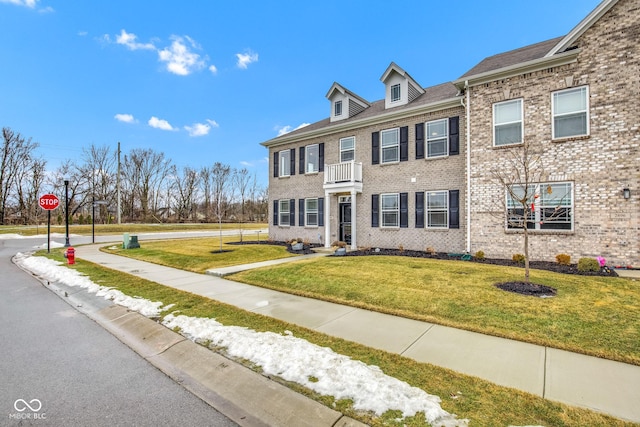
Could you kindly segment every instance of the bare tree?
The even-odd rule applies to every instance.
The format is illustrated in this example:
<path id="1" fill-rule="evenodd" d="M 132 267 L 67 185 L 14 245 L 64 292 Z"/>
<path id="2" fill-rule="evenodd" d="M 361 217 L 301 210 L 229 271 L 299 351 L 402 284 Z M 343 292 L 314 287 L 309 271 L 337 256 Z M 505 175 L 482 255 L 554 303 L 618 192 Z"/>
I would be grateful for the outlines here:
<path id="1" fill-rule="evenodd" d="M 222 220 L 228 197 L 228 191 L 231 169 L 229 165 L 224 165 L 217 161 L 213 166 L 212 172 L 213 192 L 216 214 L 219 223 L 220 239 L 220 252 L 222 252 Z"/>
<path id="2" fill-rule="evenodd" d="M 245 204 L 249 189 L 250 179 L 248 169 L 244 168 L 240 170 L 234 170 L 233 175 L 233 182 L 235 190 L 238 194 L 240 206 L 239 224 L 240 236 L 240 241 L 243 242 L 243 226 L 245 214 Z"/>
<path id="3" fill-rule="evenodd" d="M 205 218 L 205 222 L 210 223 L 213 211 L 212 206 L 213 191 L 212 178 L 212 168 L 207 166 L 204 167 L 202 167 L 199 173 L 200 177 L 200 182 L 203 199 L 203 207 Z"/>
<path id="4" fill-rule="evenodd" d="M 135 217 L 135 206 L 138 201 L 141 212 L 140 216 L 143 221 L 151 219 L 157 213 L 159 200 L 161 196 L 160 191 L 166 180 L 171 170 L 171 164 L 170 160 L 166 159 L 164 153 L 156 152 L 151 149 L 133 149 L 130 154 L 124 156 L 124 177 L 129 180 L 131 193 L 129 194 L 132 213 Z"/>
<path id="5" fill-rule="evenodd" d="M 46 161 L 42 159 L 30 159 L 28 164 L 23 165 L 18 174 L 18 178 L 16 184 L 16 196 L 18 204 L 18 210 L 23 224 L 26 225 L 32 222 L 38 222 L 37 218 L 39 207 L 38 200 L 41 195 L 43 184 L 44 185 Z"/>
<path id="6" fill-rule="evenodd" d="M 21 171 L 29 164 L 35 150 L 38 146 L 38 143 L 32 142 L 31 138 L 27 139 L 16 133 L 9 128 L 2 128 L 2 145 L 0 155 L 0 224 L 5 224 L 8 206 L 8 202 Z"/>
<path id="7" fill-rule="evenodd" d="M 93 204 L 95 200 L 107 202 L 107 205 L 99 204 L 99 215 L 103 223 L 108 216 L 108 205 L 114 206 L 117 204 L 116 193 L 117 153 L 113 152 L 108 146 L 97 147 L 93 144 L 88 148 L 83 148 L 83 153 L 82 158 L 83 164 L 79 166 L 79 171 L 83 176 L 87 183 L 86 195 L 84 199 L 85 205 Z"/>
<path id="8" fill-rule="evenodd" d="M 196 220 L 196 199 L 200 176 L 196 170 L 185 165 L 180 175 L 174 169 L 174 181 L 172 197 L 172 201 L 177 214 L 178 220 L 189 219 Z"/>
<path id="9" fill-rule="evenodd" d="M 568 217 L 570 213 L 565 202 L 570 196 L 570 191 L 560 185 L 547 184 L 541 187 L 545 174 L 542 159 L 542 150 L 534 151 L 529 142 L 525 141 L 521 146 L 505 149 L 504 163 L 498 164 L 491 172 L 494 178 L 506 192 L 506 196 L 503 200 L 502 207 L 499 211 L 502 216 L 506 211 L 506 228 L 522 230 L 525 268 L 525 283 L 529 283 L 530 273 L 530 230 L 535 228 L 537 221 L 542 227 L 545 223 L 549 226 L 558 220 Z"/>

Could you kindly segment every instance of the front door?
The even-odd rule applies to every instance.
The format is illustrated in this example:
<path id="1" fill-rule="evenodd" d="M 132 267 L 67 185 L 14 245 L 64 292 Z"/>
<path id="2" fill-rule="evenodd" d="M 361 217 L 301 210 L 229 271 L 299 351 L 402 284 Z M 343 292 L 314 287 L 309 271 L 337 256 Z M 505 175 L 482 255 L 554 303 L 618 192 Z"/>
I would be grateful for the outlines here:
<path id="1" fill-rule="evenodd" d="M 339 206 L 340 213 L 339 217 L 340 223 L 340 240 L 350 245 L 351 243 L 352 228 L 351 227 L 351 203 L 340 203 Z"/>

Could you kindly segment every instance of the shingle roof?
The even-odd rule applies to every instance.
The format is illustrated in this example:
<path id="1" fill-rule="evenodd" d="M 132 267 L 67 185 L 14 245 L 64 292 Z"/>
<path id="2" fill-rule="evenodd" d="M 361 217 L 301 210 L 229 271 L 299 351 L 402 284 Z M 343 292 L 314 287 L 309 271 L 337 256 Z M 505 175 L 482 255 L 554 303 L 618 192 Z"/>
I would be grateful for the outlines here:
<path id="1" fill-rule="evenodd" d="M 542 58 L 564 38 L 562 36 L 552 39 L 534 44 L 510 51 L 491 56 L 484 59 L 479 63 L 459 78 L 461 79 L 470 76 L 476 75 L 532 60 L 538 59 Z"/>
<path id="2" fill-rule="evenodd" d="M 383 99 L 371 103 L 369 107 L 353 117 L 335 122 L 330 122 L 329 117 L 313 123 L 309 125 L 272 139 L 262 144 L 275 142 L 280 138 L 285 136 L 289 137 L 293 135 L 300 134 L 320 129 L 329 128 L 333 126 L 341 126 L 349 122 L 377 116 L 391 110 L 385 109 L 385 100 Z M 458 95 L 458 90 L 452 83 L 448 82 L 430 87 L 424 88 L 425 92 L 409 104 L 393 108 L 392 111 L 400 111 L 407 109 L 414 108 L 421 105 L 426 105 L 454 98 Z"/>

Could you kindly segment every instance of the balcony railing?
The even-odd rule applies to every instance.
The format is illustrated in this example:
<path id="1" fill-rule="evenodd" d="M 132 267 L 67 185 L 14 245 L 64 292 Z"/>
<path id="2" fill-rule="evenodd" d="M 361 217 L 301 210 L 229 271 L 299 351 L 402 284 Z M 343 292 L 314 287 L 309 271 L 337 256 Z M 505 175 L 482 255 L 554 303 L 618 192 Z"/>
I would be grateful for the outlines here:
<path id="1" fill-rule="evenodd" d="M 341 183 L 358 182 L 362 183 L 362 163 L 357 163 L 353 161 L 335 164 L 325 165 L 324 174 L 324 183 L 327 184 Z"/>

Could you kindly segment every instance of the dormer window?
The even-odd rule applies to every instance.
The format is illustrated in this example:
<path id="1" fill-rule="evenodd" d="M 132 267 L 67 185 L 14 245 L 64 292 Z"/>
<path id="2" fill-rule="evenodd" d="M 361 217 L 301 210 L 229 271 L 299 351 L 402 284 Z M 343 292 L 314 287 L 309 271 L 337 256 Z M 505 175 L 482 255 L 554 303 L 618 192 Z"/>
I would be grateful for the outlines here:
<path id="1" fill-rule="evenodd" d="M 392 86 L 391 87 L 391 102 L 396 102 L 401 100 L 401 86 L 400 84 L 396 84 Z"/>
<path id="2" fill-rule="evenodd" d="M 342 101 L 336 101 L 334 104 L 334 116 L 341 116 L 342 114 Z"/>

